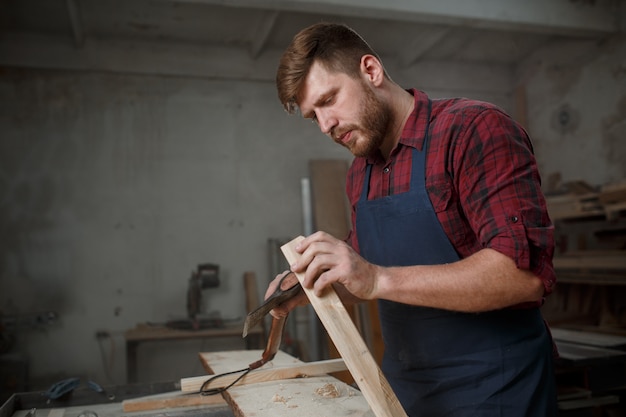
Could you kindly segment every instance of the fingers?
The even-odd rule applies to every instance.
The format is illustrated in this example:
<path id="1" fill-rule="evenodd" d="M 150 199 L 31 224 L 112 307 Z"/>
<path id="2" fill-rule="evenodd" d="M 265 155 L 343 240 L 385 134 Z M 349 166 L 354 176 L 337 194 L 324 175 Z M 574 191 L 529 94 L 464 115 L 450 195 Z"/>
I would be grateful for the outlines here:
<path id="1" fill-rule="evenodd" d="M 294 249 L 301 254 L 297 262 L 290 266 L 294 272 L 304 272 L 305 276 L 303 284 L 306 288 L 312 288 L 314 281 L 325 271 L 333 267 L 337 261 L 335 256 L 339 248 L 346 245 L 345 242 L 339 240 L 324 232 L 316 232 L 300 242 Z"/>
<path id="2" fill-rule="evenodd" d="M 373 265 L 366 261 L 344 241 L 339 240 L 324 232 L 317 232 L 302 240 L 294 249 L 301 255 L 297 262 L 290 266 L 293 271 L 304 275 L 302 283 L 304 288 L 312 289 L 316 296 L 321 296 L 327 287 L 336 283 L 340 285 L 357 298 L 368 299 L 372 297 L 376 278 L 376 271 Z"/>
<path id="3" fill-rule="evenodd" d="M 277 288 L 280 283 L 281 279 L 285 276 L 291 272 L 287 270 L 282 273 L 276 276 L 273 281 L 271 281 L 269 285 L 264 296 L 265 300 L 276 291 Z"/>
<path id="4" fill-rule="evenodd" d="M 286 317 L 289 313 L 291 311 L 297 307 L 308 304 L 308 299 L 302 290 L 298 294 L 291 298 L 285 301 L 270 311 L 271 315 L 276 318 L 281 318 Z"/>

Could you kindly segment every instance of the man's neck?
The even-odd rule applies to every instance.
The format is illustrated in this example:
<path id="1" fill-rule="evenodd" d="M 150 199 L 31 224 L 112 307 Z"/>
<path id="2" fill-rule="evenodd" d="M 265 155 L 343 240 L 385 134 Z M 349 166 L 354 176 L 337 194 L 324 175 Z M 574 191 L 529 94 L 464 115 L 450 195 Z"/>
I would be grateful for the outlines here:
<path id="1" fill-rule="evenodd" d="M 397 91 L 394 91 L 391 104 L 393 115 L 393 119 L 389 129 L 389 133 L 380 149 L 381 154 L 384 159 L 388 160 L 391 153 L 399 142 L 405 125 L 414 108 L 414 97 L 408 92 L 397 86 L 393 87 L 397 87 Z"/>

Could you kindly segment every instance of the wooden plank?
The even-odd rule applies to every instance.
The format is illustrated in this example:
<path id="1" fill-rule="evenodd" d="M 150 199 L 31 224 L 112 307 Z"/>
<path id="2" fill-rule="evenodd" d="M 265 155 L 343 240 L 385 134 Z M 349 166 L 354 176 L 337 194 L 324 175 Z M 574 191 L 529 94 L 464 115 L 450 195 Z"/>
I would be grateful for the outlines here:
<path id="1" fill-rule="evenodd" d="M 565 401 L 559 401 L 558 406 L 560 410 L 564 411 L 568 410 L 585 409 L 594 408 L 606 405 L 617 404 L 620 402 L 619 396 L 615 395 L 609 395 L 607 396 L 597 397 Z"/>
<path id="2" fill-rule="evenodd" d="M 206 329 L 192 330 L 175 329 L 156 324 L 140 323 L 134 328 L 128 330 L 123 334 L 127 342 L 137 342 L 152 341 L 173 340 L 206 338 L 235 337 L 241 337 L 243 329 L 243 323 L 229 324 L 223 327 Z M 259 335 L 262 329 L 256 327 L 249 332 L 249 334 Z"/>
<path id="3" fill-rule="evenodd" d="M 309 163 L 309 170 L 311 178 L 311 187 L 315 228 L 317 230 L 325 231 L 339 239 L 343 239 L 347 236 L 350 229 L 350 221 L 349 204 L 345 190 L 346 177 L 349 163 L 345 160 L 311 160 Z"/>
<path id="4" fill-rule="evenodd" d="M 302 287 L 324 326 L 344 360 L 360 389 L 376 416 L 381 417 L 385 416 L 392 417 L 406 416 L 405 412 L 382 372 L 375 361 L 358 331 L 354 325 L 340 299 L 332 287 L 328 287 L 324 294 L 320 297 L 316 296 L 312 290 Z M 298 237 L 280 248 L 290 264 L 296 263 L 300 255 L 293 249 L 304 237 Z M 298 280 L 302 283 L 304 279 L 304 274 L 296 273 Z"/>
<path id="5" fill-rule="evenodd" d="M 605 285 L 610 285 L 621 286 L 626 285 L 626 273 L 603 273 L 587 271 L 565 270 L 556 270 L 559 283 L 578 284 Z"/>
<path id="6" fill-rule="evenodd" d="M 618 350 L 595 347 L 596 346 L 587 346 L 574 343 L 555 340 L 555 345 L 556 343 L 561 358 L 567 360 L 581 363 L 590 361 L 622 358 L 626 358 L 626 352 Z"/>
<path id="7" fill-rule="evenodd" d="M 372 411 L 360 391 L 330 376 L 315 376 L 306 378 L 291 379 L 287 381 L 272 381 L 232 387 L 223 394 L 236 417 L 276 417 L 287 416 L 308 417 L 333 416 L 372 417 Z M 228 351 L 226 352 L 209 352 L 200 354 L 205 367 L 215 374 L 223 373 L 242 368 L 247 364 L 256 360 L 260 356 L 260 351 Z M 263 367 L 282 367 L 303 363 L 299 360 L 279 350 L 272 362 L 268 363 Z"/>
<path id="8" fill-rule="evenodd" d="M 132 412 L 153 410 L 171 408 L 187 407 L 194 406 L 218 406 L 223 407 L 227 405 L 225 399 L 220 395 L 204 396 L 197 393 L 191 394 L 176 391 L 167 393 L 148 396 L 122 401 L 122 407 L 124 412 Z"/>
<path id="9" fill-rule="evenodd" d="M 591 251 L 587 255 L 583 250 L 571 256 L 565 255 L 555 256 L 553 260 L 554 268 L 561 269 L 599 269 L 626 270 L 626 253 L 623 251 L 608 251 L 604 254 L 596 251 Z"/>
<path id="10" fill-rule="evenodd" d="M 250 372 L 233 386 L 236 386 L 269 381 L 281 380 L 323 375 L 346 370 L 347 368 L 343 360 L 341 358 L 307 363 L 298 362 L 298 363 L 283 366 L 263 367 Z M 205 376 L 190 377 L 181 379 L 181 392 L 198 392 L 202 386 L 204 382 L 211 378 L 211 375 Z M 218 378 L 207 385 L 205 389 L 220 388 L 229 385 L 238 378 L 241 374 L 232 374 Z M 260 359 L 262 353 L 259 349 L 258 356 Z M 238 366 L 243 366 L 240 362 Z"/>
<path id="11" fill-rule="evenodd" d="M 231 401 L 231 408 L 237 417 L 277 417 L 286 416 L 309 417 L 332 416 L 371 417 L 372 411 L 360 392 L 354 388 L 332 377 L 328 376 L 294 380 L 279 384 L 268 382 L 244 386 L 230 391 Z"/>
<path id="12" fill-rule="evenodd" d="M 619 182 L 610 184 L 604 184 L 601 188 L 598 198 L 604 204 L 610 204 L 615 203 L 626 202 L 626 179 Z"/>
<path id="13" fill-rule="evenodd" d="M 551 328 L 552 335 L 555 340 L 605 348 L 616 349 L 621 350 L 626 349 L 626 337 L 617 335 L 606 334 L 594 332 L 588 332 L 559 328 Z"/>

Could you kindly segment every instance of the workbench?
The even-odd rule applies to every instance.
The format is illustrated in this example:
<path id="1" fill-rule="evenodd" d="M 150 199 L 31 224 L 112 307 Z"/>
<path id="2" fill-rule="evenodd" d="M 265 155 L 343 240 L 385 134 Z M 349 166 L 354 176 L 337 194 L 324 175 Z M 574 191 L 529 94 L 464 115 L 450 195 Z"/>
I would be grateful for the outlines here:
<path id="1" fill-rule="evenodd" d="M 559 389 L 559 406 L 562 416 L 587 416 L 600 415 L 600 407 L 608 410 L 623 410 L 626 397 L 626 337 L 613 335 L 605 335 L 559 328 L 551 328 L 552 334 L 559 351 L 560 356 L 555 365 L 556 376 Z"/>
<path id="2" fill-rule="evenodd" d="M 134 328 L 127 330 L 124 334 L 126 345 L 127 383 L 134 383 L 138 381 L 137 357 L 139 344 L 162 341 L 171 341 L 195 339 L 204 339 L 235 338 L 242 339 L 243 323 L 231 324 L 227 324 L 222 327 L 194 330 L 184 330 L 171 328 L 161 325 L 155 325 L 147 323 L 140 323 Z M 245 339 L 246 349 L 260 349 L 264 347 L 265 336 L 262 327 L 256 327 L 249 330 L 247 337 Z"/>
<path id="3" fill-rule="evenodd" d="M 135 384 L 113 387 L 103 387 L 105 392 L 95 392 L 83 383 L 61 399 L 52 400 L 48 403 L 42 392 L 14 394 L 0 409 L 0 417 L 26 417 L 28 412 L 35 407 L 37 417 L 140 417 L 148 415 L 152 417 L 239 417 L 246 416 L 267 417 L 288 416 L 309 417 L 348 415 L 354 417 L 375 417 L 366 401 L 358 390 L 327 374 L 328 369 L 346 370 L 342 360 L 333 360 L 333 365 L 324 364 L 325 371 L 315 371 L 307 365 L 317 366 L 325 361 L 305 363 L 279 350 L 273 361 L 252 372 L 222 394 L 204 396 L 199 393 L 199 389 L 191 387 L 184 382 L 199 379 L 204 382 L 212 376 L 206 374 L 173 382 L 149 384 Z M 228 372 L 242 367 L 260 357 L 262 350 L 199 353 L 204 366 L 213 368 L 217 373 Z M 287 376 L 282 370 L 298 370 L 296 375 Z M 265 374 L 260 381 L 253 372 Z"/>
<path id="4" fill-rule="evenodd" d="M 46 398 L 39 392 L 19 393 L 12 396 L 0 409 L 0 417 L 25 417 L 32 408 L 36 408 L 36 417 L 103 417 L 138 416 L 187 417 L 234 417 L 233 413 L 224 401 L 216 404 L 177 408 L 167 408 L 156 411 L 132 412 L 125 412 L 122 405 L 123 401 L 134 398 L 170 392 L 178 389 L 179 382 L 165 382 L 156 384 L 140 384 L 112 387 L 105 387 L 106 394 L 98 393 L 86 387 L 79 387 L 62 399 L 52 400 L 48 404 Z M 109 395 L 113 395 L 114 399 L 109 399 Z"/>

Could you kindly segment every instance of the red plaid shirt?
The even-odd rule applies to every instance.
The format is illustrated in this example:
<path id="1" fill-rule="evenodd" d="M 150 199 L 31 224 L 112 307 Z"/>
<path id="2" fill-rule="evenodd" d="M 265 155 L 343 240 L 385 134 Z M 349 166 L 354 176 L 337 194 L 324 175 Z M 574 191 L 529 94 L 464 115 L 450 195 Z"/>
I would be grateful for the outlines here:
<path id="1" fill-rule="evenodd" d="M 543 280 L 546 295 L 551 292 L 556 280 L 552 264 L 554 247 L 553 226 L 548 215 L 545 200 L 540 187 L 540 179 L 530 140 L 525 130 L 495 105 L 464 99 L 432 100 L 432 110 L 430 116 L 430 137 L 426 162 L 426 187 L 440 223 L 461 258 L 465 258 L 483 248 L 491 248 L 511 257 L 520 269 L 530 270 Z M 358 252 L 355 217 L 355 208 L 361 193 L 367 163 L 372 164 L 368 200 L 409 191 L 412 148 L 422 149 L 428 114 L 428 98 L 422 91 L 410 90 L 415 98 L 415 107 L 404 128 L 399 144 L 391 153 L 389 161 L 384 161 L 382 157 L 355 158 L 348 172 L 346 188 L 352 209 L 352 230 L 346 239 Z"/>

